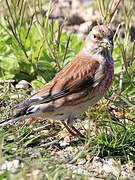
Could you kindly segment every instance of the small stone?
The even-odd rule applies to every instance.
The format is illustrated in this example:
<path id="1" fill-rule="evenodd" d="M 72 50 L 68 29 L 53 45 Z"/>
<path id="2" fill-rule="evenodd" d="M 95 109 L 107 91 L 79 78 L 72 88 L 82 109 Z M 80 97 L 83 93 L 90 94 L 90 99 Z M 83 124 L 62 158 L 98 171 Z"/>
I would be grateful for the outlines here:
<path id="1" fill-rule="evenodd" d="M 59 136 L 62 138 L 64 138 L 68 136 L 68 132 L 62 131 L 59 133 Z"/>
<path id="2" fill-rule="evenodd" d="M 73 160 L 74 156 L 68 154 L 64 156 L 63 157 L 64 162 L 66 160 L 70 161 Z M 69 166 L 71 165 L 67 165 L 67 167 Z"/>
<path id="3" fill-rule="evenodd" d="M 115 166 L 115 164 L 116 164 L 114 159 L 108 159 L 107 163 L 111 166 Z"/>
<path id="4" fill-rule="evenodd" d="M 70 153 L 74 153 L 75 152 L 75 148 L 74 148 L 71 146 L 70 146 L 66 148 L 66 152 L 67 151 Z"/>
<path id="5" fill-rule="evenodd" d="M 67 135 L 64 139 L 64 142 L 69 144 L 71 141 L 70 137 L 68 136 Z"/>
<path id="6" fill-rule="evenodd" d="M 30 139 L 34 138 L 35 136 L 34 135 L 30 135 L 29 138 Z"/>
<path id="7" fill-rule="evenodd" d="M 97 178 L 95 177 L 90 177 L 89 180 L 97 180 Z"/>
<path id="8" fill-rule="evenodd" d="M 111 173 L 113 169 L 107 164 L 104 164 L 103 166 L 103 170 L 107 173 Z"/>
<path id="9" fill-rule="evenodd" d="M 68 25 L 79 25 L 83 23 L 84 23 L 84 22 L 83 18 L 78 15 L 80 14 L 74 14 L 68 18 Z"/>
<path id="10" fill-rule="evenodd" d="M 99 159 L 96 159 L 96 157 L 93 161 L 93 168 L 102 167 L 103 166 L 103 162 Z"/>
<path id="11" fill-rule="evenodd" d="M 6 170 L 17 169 L 19 166 L 19 160 L 15 160 L 11 161 L 4 161 L 6 162 L 2 165 L 1 170 L 5 171 Z"/>
<path id="12" fill-rule="evenodd" d="M 27 89 L 29 86 L 28 82 L 24 80 L 21 80 L 18 84 L 17 83 L 15 87 L 17 88 L 15 89 Z"/>
<path id="13" fill-rule="evenodd" d="M 121 175 L 123 178 L 128 177 L 128 173 L 125 171 L 121 171 Z"/>
<path id="14" fill-rule="evenodd" d="M 13 162 L 12 162 L 14 167 L 17 168 L 18 168 L 19 164 L 19 160 L 13 160 Z"/>
<path id="15" fill-rule="evenodd" d="M 0 90 L 3 89 L 3 86 L 0 85 Z"/>
<path id="16" fill-rule="evenodd" d="M 7 168 L 7 161 L 5 161 L 5 162 L 2 166 L 0 170 L 5 171 Z"/>
<path id="17" fill-rule="evenodd" d="M 88 130 L 90 129 L 90 126 L 89 121 L 86 121 L 85 125 L 84 126 L 85 129 Z"/>
<path id="18" fill-rule="evenodd" d="M 93 22 L 89 21 L 87 22 L 86 22 L 80 25 L 79 30 L 79 32 L 87 34 L 89 33 L 89 29 L 92 24 L 92 23 Z"/>
<path id="19" fill-rule="evenodd" d="M 84 165 L 86 163 L 86 159 L 83 160 L 79 162 L 78 161 L 78 165 Z"/>
<path id="20" fill-rule="evenodd" d="M 49 130 L 44 130 L 40 132 L 44 134 L 46 135 L 49 134 Z"/>
<path id="21" fill-rule="evenodd" d="M 84 135 L 86 135 L 86 131 L 84 130 L 80 130 L 80 133 Z"/>
<path id="22" fill-rule="evenodd" d="M 12 99 L 20 99 L 24 97 L 24 95 L 20 94 L 14 94 L 16 95 L 12 95 L 11 98 Z"/>
<path id="23" fill-rule="evenodd" d="M 92 156 L 89 154 L 86 156 L 87 161 L 88 160 L 90 160 Z"/>
<path id="24" fill-rule="evenodd" d="M 73 169 L 73 173 L 82 174 L 83 173 L 83 169 L 82 168 L 78 168 L 74 170 Z"/>
<path id="25" fill-rule="evenodd" d="M 38 174 L 39 176 L 40 170 L 36 169 L 38 170 L 34 170 L 32 173 L 32 177 L 34 178 L 37 178 Z"/>
<path id="26" fill-rule="evenodd" d="M 47 122 L 47 124 L 54 124 L 54 120 L 52 119 L 48 119 Z"/>
<path id="27" fill-rule="evenodd" d="M 60 146 L 65 147 L 69 145 L 69 143 L 65 142 L 61 141 L 63 142 L 60 142 Z"/>

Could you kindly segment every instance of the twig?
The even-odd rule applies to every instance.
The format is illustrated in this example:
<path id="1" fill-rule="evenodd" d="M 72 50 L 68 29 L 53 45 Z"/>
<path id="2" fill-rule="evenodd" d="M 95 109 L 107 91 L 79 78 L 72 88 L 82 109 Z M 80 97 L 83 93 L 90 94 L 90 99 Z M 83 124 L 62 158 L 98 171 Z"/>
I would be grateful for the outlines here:
<path id="1" fill-rule="evenodd" d="M 55 62 L 59 69 L 60 71 L 61 69 L 59 62 L 57 61 L 57 57 L 55 55 L 53 51 L 49 45 L 46 34 L 45 35 L 45 41 L 48 49 L 51 56 Z"/>
<path id="2" fill-rule="evenodd" d="M 22 4 L 20 16 L 20 26 L 22 26 L 23 19 L 24 15 L 24 13 L 26 6 L 26 1 L 24 0 Z"/>
<path id="3" fill-rule="evenodd" d="M 70 40 L 70 36 L 69 36 L 66 46 L 65 52 L 63 57 L 62 61 L 64 64 L 64 61 L 66 57 L 67 52 Z"/>
<path id="4" fill-rule="evenodd" d="M 29 27 L 25 37 L 25 40 L 27 40 L 30 30 L 32 26 L 33 19 L 35 14 L 33 14 L 31 18 Z"/>
<path id="5" fill-rule="evenodd" d="M 13 18 L 10 7 L 8 3 L 8 0 L 6 0 L 6 4 L 10 15 L 12 20 L 13 25 L 13 29 L 12 29 L 14 33 L 14 37 L 15 35 L 17 38 L 17 34 L 16 31 L 14 18 Z M 11 25 L 11 24 L 10 23 L 10 25 Z"/>
<path id="6" fill-rule="evenodd" d="M 126 50 L 123 46 L 121 49 L 121 50 L 123 61 L 124 63 L 127 76 L 130 77 L 128 71 L 128 65 L 126 60 L 127 60 L 126 54 Z"/>
<path id="7" fill-rule="evenodd" d="M 50 0 L 49 3 L 48 8 L 47 15 L 45 23 L 44 30 L 46 31 L 47 26 L 49 17 L 50 15 L 52 4 L 52 0 Z"/>
<path id="8" fill-rule="evenodd" d="M 135 48 L 135 41 L 134 41 L 132 50 L 131 61 L 131 67 L 134 60 Z"/>
<path id="9" fill-rule="evenodd" d="M 122 0 L 118 0 L 118 1 L 115 6 L 113 11 L 110 16 L 110 18 L 108 22 L 109 25 L 114 15 L 117 10 L 119 5 Z"/>
<path id="10" fill-rule="evenodd" d="M 105 9 L 104 11 L 103 1 L 101 0 L 97 0 L 98 5 L 99 9 L 100 12 L 103 19 L 104 19 L 105 15 Z"/>
<path id="11" fill-rule="evenodd" d="M 36 1 L 34 0 L 34 6 L 35 16 L 37 24 L 40 24 L 38 18 L 36 8 Z"/>
<path id="12" fill-rule="evenodd" d="M 39 26 L 38 19 L 36 19 L 36 23 L 35 23 L 41 37 L 43 37 L 43 33 L 41 31 Z M 31 12 L 31 14 L 35 15 L 35 18 L 37 13 L 34 9 L 34 12 L 33 12 L 31 7 L 30 6 L 29 4 L 29 8 Z M 34 17 L 33 16 L 33 18 L 34 18 Z"/>
<path id="13" fill-rule="evenodd" d="M 43 41 L 40 47 L 39 46 L 38 54 L 36 59 L 38 62 L 40 55 L 41 51 L 44 45 L 44 41 L 46 40 L 43 40 Z"/>
<path id="14" fill-rule="evenodd" d="M 123 76 L 124 72 L 124 61 L 122 61 L 121 66 L 121 72 L 120 76 L 119 89 L 119 93 L 121 93 L 122 89 Z"/>

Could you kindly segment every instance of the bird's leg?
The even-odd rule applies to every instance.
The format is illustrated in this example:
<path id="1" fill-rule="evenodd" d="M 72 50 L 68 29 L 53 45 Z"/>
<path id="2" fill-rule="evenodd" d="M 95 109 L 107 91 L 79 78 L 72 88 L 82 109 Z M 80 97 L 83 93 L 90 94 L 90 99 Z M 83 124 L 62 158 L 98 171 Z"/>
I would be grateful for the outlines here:
<path id="1" fill-rule="evenodd" d="M 65 120 L 61 120 L 62 123 L 69 133 L 73 136 L 77 136 L 77 134 L 73 133 L 71 129 L 69 127 L 64 121 Z"/>
<path id="2" fill-rule="evenodd" d="M 70 127 L 78 134 L 75 134 L 81 137 L 81 138 L 85 138 L 84 134 L 83 136 L 73 125 L 73 121 L 74 123 L 75 118 L 74 114 L 71 114 L 68 118 L 67 125 L 68 123 L 69 127 Z"/>

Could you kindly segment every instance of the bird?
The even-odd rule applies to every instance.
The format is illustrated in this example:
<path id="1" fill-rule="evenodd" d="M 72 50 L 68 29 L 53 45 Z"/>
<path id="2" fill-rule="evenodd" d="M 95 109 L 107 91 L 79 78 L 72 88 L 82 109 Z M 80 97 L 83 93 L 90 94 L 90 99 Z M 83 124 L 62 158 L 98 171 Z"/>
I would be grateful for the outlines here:
<path id="1" fill-rule="evenodd" d="M 16 106 L 15 109 L 19 111 L 15 116 L 8 120 L 4 122 L 0 123 L 0 128 L 7 124 L 10 124 L 19 120 L 40 117 L 47 119 L 60 120 L 70 134 L 84 138 L 84 135 L 81 134 L 78 129 L 75 128 L 73 124 L 76 116 L 88 110 L 88 108 L 94 106 L 106 93 L 111 84 L 113 78 L 114 72 L 114 63 L 112 55 L 113 49 L 113 37 L 114 33 L 108 25 L 102 25 L 104 24 L 94 26 L 87 36 L 85 40 L 84 45 L 82 49 L 79 54 L 62 69 L 50 82 L 46 84 L 37 92 Z"/>

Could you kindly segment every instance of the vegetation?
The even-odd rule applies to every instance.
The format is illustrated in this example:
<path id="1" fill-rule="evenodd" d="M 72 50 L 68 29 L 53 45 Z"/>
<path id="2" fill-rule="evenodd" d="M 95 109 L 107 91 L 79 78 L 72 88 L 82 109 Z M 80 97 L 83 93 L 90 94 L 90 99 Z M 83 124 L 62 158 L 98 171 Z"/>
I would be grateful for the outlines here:
<path id="1" fill-rule="evenodd" d="M 100 105 L 95 106 L 78 118 L 86 121 L 76 122 L 77 129 L 86 130 L 87 139 L 83 142 L 74 136 L 66 149 L 58 144 L 67 136 L 67 132 L 62 126 L 60 122 L 50 123 L 47 121 L 44 122 L 40 119 L 28 126 L 23 122 L 19 122 L 10 126 L 6 126 L 0 129 L 0 169 L 7 162 L 15 160 L 19 160 L 20 164 L 15 168 L 4 171 L 0 170 L 0 175 L 0 179 L 27 179 L 31 177 L 38 177 L 38 179 L 89 179 L 94 174 L 80 175 L 77 173 L 72 174 L 72 167 L 77 166 L 83 159 L 91 159 L 95 156 L 112 158 L 120 161 L 119 165 L 130 161 L 135 162 L 135 96 L 135 41 L 131 41 L 130 36 L 130 31 L 132 24 L 132 0 L 126 1 L 122 0 L 115 4 L 115 0 L 97 0 L 102 19 L 105 24 L 111 23 L 116 27 L 115 38 L 114 36 L 115 46 L 113 54 L 115 62 L 115 74 L 112 85 L 105 98 L 100 101 Z M 22 1 L 11 1 L 6 0 L 1 2 L 1 6 L 6 7 L 7 11 L 2 13 L 0 19 L 0 110 L 0 121 L 11 115 L 11 109 L 23 99 L 29 96 L 32 90 L 36 91 L 49 81 L 81 50 L 83 43 L 76 35 L 62 32 L 64 24 L 60 25 L 57 21 L 49 20 L 50 11 L 55 7 L 52 1 L 50 0 L 48 6 L 48 11 L 47 16 L 43 16 L 43 5 L 41 0 L 28 2 Z M 29 81 L 30 89 L 16 91 L 15 84 L 21 80 Z M 121 28 L 124 34 L 121 37 Z M 117 12 L 120 16 L 114 16 Z M 120 8 L 118 13 L 118 4 Z M 89 128 L 84 125 L 88 124 Z"/>

